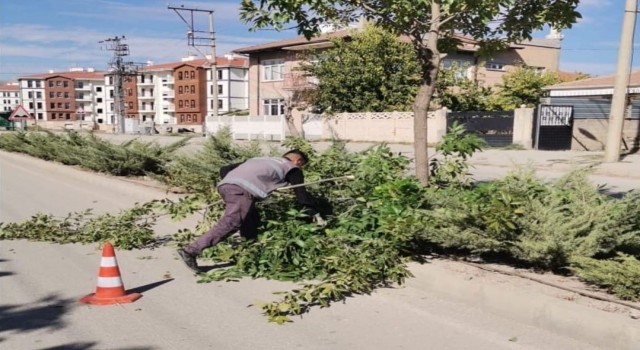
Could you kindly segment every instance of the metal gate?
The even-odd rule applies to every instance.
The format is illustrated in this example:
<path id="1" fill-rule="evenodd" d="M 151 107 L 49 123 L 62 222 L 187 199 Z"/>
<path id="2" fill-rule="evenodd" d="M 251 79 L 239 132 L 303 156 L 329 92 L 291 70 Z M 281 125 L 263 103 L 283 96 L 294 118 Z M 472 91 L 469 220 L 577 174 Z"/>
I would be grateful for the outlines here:
<path id="1" fill-rule="evenodd" d="M 540 105 L 538 109 L 537 119 L 536 123 L 535 148 L 541 150 L 570 150 L 571 148 L 573 129 L 573 106 L 563 105 Z"/>
<path id="2" fill-rule="evenodd" d="M 447 129 L 451 126 L 454 121 L 464 125 L 465 129 L 469 132 L 475 134 L 484 140 L 489 146 L 496 147 L 507 146 L 513 144 L 514 111 L 508 111 L 491 112 L 483 111 L 466 111 L 464 112 L 449 112 L 447 115 Z"/>

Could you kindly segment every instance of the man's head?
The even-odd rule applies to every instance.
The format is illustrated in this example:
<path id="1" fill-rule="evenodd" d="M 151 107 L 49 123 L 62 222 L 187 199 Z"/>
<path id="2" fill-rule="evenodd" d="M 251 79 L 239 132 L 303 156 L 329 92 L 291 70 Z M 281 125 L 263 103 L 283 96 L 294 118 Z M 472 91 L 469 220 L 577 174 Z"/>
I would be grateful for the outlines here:
<path id="1" fill-rule="evenodd" d="M 308 158 L 305 153 L 299 150 L 295 149 L 287 152 L 282 156 L 288 159 L 295 165 L 299 167 L 303 166 L 304 165 L 308 162 Z"/>

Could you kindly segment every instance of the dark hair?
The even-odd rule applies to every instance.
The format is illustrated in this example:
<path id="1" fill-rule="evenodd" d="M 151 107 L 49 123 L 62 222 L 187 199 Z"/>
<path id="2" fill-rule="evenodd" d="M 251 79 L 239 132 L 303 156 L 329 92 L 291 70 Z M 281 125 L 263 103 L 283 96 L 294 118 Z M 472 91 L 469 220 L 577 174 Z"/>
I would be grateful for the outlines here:
<path id="1" fill-rule="evenodd" d="M 305 164 L 309 162 L 309 159 L 305 153 L 300 150 L 296 149 L 292 149 L 294 150 L 290 150 L 283 155 L 283 157 L 287 157 L 286 156 L 291 154 L 295 154 L 301 157 L 303 160 Z"/>

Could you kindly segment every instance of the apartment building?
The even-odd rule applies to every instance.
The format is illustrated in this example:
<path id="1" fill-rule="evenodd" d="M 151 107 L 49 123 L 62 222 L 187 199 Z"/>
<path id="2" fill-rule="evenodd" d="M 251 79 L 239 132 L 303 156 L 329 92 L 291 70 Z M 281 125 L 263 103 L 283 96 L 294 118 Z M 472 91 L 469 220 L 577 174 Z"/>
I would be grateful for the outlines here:
<path id="1" fill-rule="evenodd" d="M 200 59 L 190 56 L 176 62 L 157 64 L 149 64 L 140 70 L 137 82 L 138 94 L 138 113 L 143 121 L 151 119 L 157 124 L 200 125 L 207 116 L 213 116 L 214 104 L 213 76 L 210 68 L 208 59 Z M 235 111 L 248 109 L 248 59 L 239 56 L 227 55 L 216 59 L 217 71 L 218 113 L 223 114 Z"/>
<path id="2" fill-rule="evenodd" d="M 20 103 L 20 89 L 17 83 L 12 84 L 0 85 L 0 113 L 7 112 L 15 110 Z"/>
<path id="3" fill-rule="evenodd" d="M 313 79 L 294 69 L 300 65 L 302 59 L 300 53 L 311 50 L 320 50 L 332 47 L 331 39 L 350 37 L 358 27 L 324 33 L 308 40 L 303 36 L 237 49 L 232 52 L 249 56 L 249 79 L 250 83 L 249 94 L 250 98 L 249 105 L 250 115 L 262 116 L 281 115 L 285 114 L 285 102 L 297 92 L 312 87 Z M 443 61 L 443 66 L 448 67 L 455 64 L 461 67 L 467 67 L 465 74 L 467 78 L 475 80 L 484 85 L 491 86 L 500 82 L 505 74 L 518 66 L 525 65 L 541 71 L 557 71 L 559 67 L 560 41 L 562 37 L 556 32 L 544 38 L 511 45 L 487 58 L 481 57 L 477 54 L 480 48 L 477 42 L 468 37 L 459 37 L 461 42 L 456 52 L 448 55 Z M 294 109 L 294 120 L 298 112 Z"/>
<path id="4" fill-rule="evenodd" d="M 155 65 L 150 62 L 139 70 L 137 75 L 125 76 L 122 83 L 123 107 L 124 118 L 135 119 L 137 123 L 151 121 L 160 124 L 188 127 L 203 124 L 207 116 L 213 116 L 214 104 L 213 76 L 207 59 L 198 59 L 188 56 L 180 61 Z M 42 121 L 85 121 L 92 124 L 96 128 L 115 131 L 121 122 L 117 117 L 117 109 L 115 103 L 115 76 L 110 72 L 101 72 L 91 69 L 73 68 L 66 72 L 51 72 L 20 77 L 15 89 L 18 96 L 18 104 L 22 104 L 27 111 Z M 235 111 L 248 109 L 248 59 L 235 55 L 228 55 L 217 58 L 217 73 L 218 113 L 223 114 Z"/>
<path id="5" fill-rule="evenodd" d="M 100 118 L 104 111 L 104 72 L 98 72 L 93 69 L 73 68 L 66 72 L 56 72 L 50 71 L 49 73 L 32 75 L 18 78 L 18 82 L 20 90 L 20 101 L 27 111 L 42 121 L 94 121 Z"/>

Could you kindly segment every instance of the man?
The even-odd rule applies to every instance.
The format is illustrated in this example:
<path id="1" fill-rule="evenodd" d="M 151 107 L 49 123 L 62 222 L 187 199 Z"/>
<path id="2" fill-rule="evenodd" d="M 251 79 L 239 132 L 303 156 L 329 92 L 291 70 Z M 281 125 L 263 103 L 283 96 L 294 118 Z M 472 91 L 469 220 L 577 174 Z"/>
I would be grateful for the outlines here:
<path id="1" fill-rule="evenodd" d="M 225 213 L 210 230 L 182 249 L 178 249 L 177 252 L 187 267 L 196 272 L 200 272 L 195 258 L 205 249 L 215 245 L 227 236 L 239 229 L 241 236 L 247 239 L 256 239 L 261 219 L 254 202 L 265 198 L 273 191 L 288 184 L 295 185 L 304 183 L 304 177 L 301 167 L 308 162 L 308 158 L 302 151 L 292 150 L 279 157 L 268 157 L 252 158 L 244 162 L 227 166 L 220 168 L 221 180 L 218 184 L 217 189 L 225 204 Z M 298 203 L 307 208 L 318 224 L 324 225 L 324 221 L 317 211 L 314 198 L 309 195 L 304 186 L 295 188 L 294 189 Z"/>

